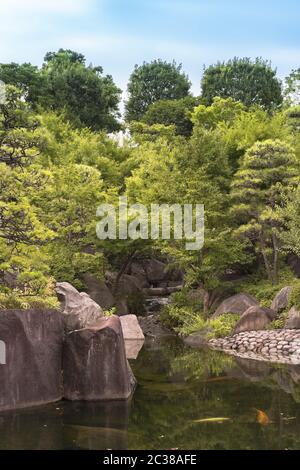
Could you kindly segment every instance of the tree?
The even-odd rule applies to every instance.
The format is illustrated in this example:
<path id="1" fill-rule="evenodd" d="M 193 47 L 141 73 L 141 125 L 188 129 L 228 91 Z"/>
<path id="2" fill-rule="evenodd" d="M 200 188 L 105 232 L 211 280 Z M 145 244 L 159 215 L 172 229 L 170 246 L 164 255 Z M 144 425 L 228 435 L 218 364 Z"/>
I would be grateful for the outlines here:
<path id="1" fill-rule="evenodd" d="M 256 144 L 248 150 L 241 165 L 240 169 L 236 174 L 232 186 L 232 197 L 233 205 L 231 209 L 232 216 L 238 225 L 234 233 L 237 238 L 241 237 L 252 243 L 256 251 L 262 258 L 269 280 L 275 285 L 278 280 L 279 256 L 279 248 L 278 229 L 282 223 L 276 210 L 277 206 L 282 204 L 284 192 L 288 191 L 295 183 L 298 172 L 296 159 L 293 148 L 284 142 L 277 140 L 267 140 Z"/>
<path id="2" fill-rule="evenodd" d="M 295 105 L 300 105 L 300 68 L 297 69 L 292 71 L 290 75 L 285 79 L 286 86 L 285 91 L 285 95 L 289 103 Z"/>
<path id="3" fill-rule="evenodd" d="M 191 84 L 187 76 L 182 71 L 182 65 L 177 65 L 175 61 L 169 63 L 159 59 L 148 63 L 144 62 L 141 66 L 136 65 L 130 77 L 127 89 L 129 97 L 125 107 L 125 117 L 128 122 L 135 120 L 140 120 L 147 111 L 150 105 L 159 100 L 175 100 L 183 98 L 189 95 Z"/>
<path id="4" fill-rule="evenodd" d="M 34 66 L 29 63 L 19 64 L 15 63 L 5 64 L 3 62 L 0 66 L 0 78 L 4 83 L 8 85 L 12 85 L 19 89 L 22 93 L 22 97 L 29 103 L 34 107 L 36 107 L 40 101 L 42 95 L 45 87 L 45 82 L 42 76 L 38 67 Z"/>
<path id="5" fill-rule="evenodd" d="M 94 130 L 102 129 L 110 132 L 119 129 L 120 126 L 117 120 L 118 116 L 118 106 L 120 99 L 121 90 L 115 85 L 110 75 L 103 76 L 103 71 L 101 67 L 86 66 L 84 56 L 73 51 L 60 49 L 57 53 L 47 53 L 41 74 L 45 81 L 45 88 L 41 103 L 44 108 L 51 109 L 57 111 L 65 111 L 67 118 L 78 126 L 84 126 L 89 127 Z"/>
<path id="6" fill-rule="evenodd" d="M 176 135 L 180 135 L 188 137 L 192 134 L 193 124 L 191 120 L 191 113 L 198 102 L 196 98 L 188 96 L 189 97 L 182 98 L 178 100 L 160 100 L 150 105 L 142 120 L 149 125 L 162 124 L 166 126 L 174 125 Z"/>
<path id="7" fill-rule="evenodd" d="M 49 271 L 48 259 L 43 247 L 54 234 L 42 222 L 40 209 L 35 202 L 36 195 L 47 183 L 49 172 L 37 166 L 36 159 L 40 152 L 41 141 L 38 126 L 38 121 L 29 109 L 27 104 L 21 98 L 21 92 L 12 86 L 7 86 L 6 91 L 6 102 L 0 105 L 0 276 L 4 285 L 4 272 L 16 276 L 24 289 L 42 290 L 47 284 Z"/>
<path id="8" fill-rule="evenodd" d="M 5 100 L 0 105 L 0 161 L 12 167 L 26 165 L 39 155 L 43 140 L 39 128 L 39 121 L 36 116 L 31 110 L 27 103 L 22 100 L 22 92 L 13 86 L 6 86 Z"/>
<path id="9" fill-rule="evenodd" d="M 277 209 L 278 215 L 282 218 L 283 222 L 283 229 L 280 234 L 280 239 L 282 243 L 282 247 L 284 251 L 296 254 L 299 258 L 300 254 L 300 188 L 299 186 L 292 191 L 291 191 L 285 196 L 283 205 Z"/>
<path id="10" fill-rule="evenodd" d="M 254 62 L 247 58 L 238 58 L 237 57 L 227 62 L 220 62 L 205 69 L 202 80 L 202 96 L 208 105 L 212 103 L 215 97 L 229 98 L 242 102 L 246 106 L 258 105 L 268 110 L 275 108 L 281 105 L 283 99 L 282 94 L 280 81 L 276 78 L 276 70 L 273 70 L 269 62 L 258 58 Z"/>

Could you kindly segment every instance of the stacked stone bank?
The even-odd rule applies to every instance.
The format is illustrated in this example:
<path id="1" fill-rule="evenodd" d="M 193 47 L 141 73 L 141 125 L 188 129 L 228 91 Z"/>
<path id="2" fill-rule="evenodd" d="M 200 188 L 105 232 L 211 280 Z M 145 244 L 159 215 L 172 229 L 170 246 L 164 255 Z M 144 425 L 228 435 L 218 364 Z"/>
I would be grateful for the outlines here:
<path id="1" fill-rule="evenodd" d="M 217 350 L 221 350 L 240 357 L 250 358 L 272 362 L 292 364 L 300 364 L 300 331 L 296 330 L 282 329 L 284 330 L 249 331 L 236 334 L 232 336 L 221 339 L 214 339 L 209 342 L 210 347 Z"/>

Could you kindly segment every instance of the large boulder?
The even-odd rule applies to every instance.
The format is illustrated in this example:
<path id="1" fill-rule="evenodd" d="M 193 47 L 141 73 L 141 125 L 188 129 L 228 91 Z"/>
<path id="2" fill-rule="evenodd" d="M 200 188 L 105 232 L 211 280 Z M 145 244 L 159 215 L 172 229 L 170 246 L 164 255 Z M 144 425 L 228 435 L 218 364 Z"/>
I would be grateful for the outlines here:
<path id="1" fill-rule="evenodd" d="M 136 359 L 140 351 L 143 346 L 145 338 L 142 330 L 139 324 L 137 317 L 134 315 L 126 315 L 120 317 L 121 324 L 125 343 L 125 347 L 126 355 L 127 359 Z"/>
<path id="2" fill-rule="evenodd" d="M 275 314 L 272 310 L 258 306 L 254 306 L 249 308 L 241 317 L 235 327 L 233 334 L 237 334 L 241 332 L 248 331 L 264 330 L 269 323 L 275 318 Z"/>
<path id="3" fill-rule="evenodd" d="M 88 295 L 99 305 L 100 305 L 102 309 L 107 310 L 113 307 L 116 302 L 114 297 L 111 291 L 104 281 L 97 278 L 97 277 L 90 274 L 85 274 L 83 278 L 86 286 Z"/>
<path id="4" fill-rule="evenodd" d="M 242 315 L 250 307 L 260 306 L 258 302 L 255 298 L 250 295 L 246 293 L 240 293 L 228 298 L 221 303 L 215 312 L 212 316 L 213 319 L 227 313 L 239 314 Z"/>
<path id="5" fill-rule="evenodd" d="M 133 391 L 135 383 L 131 370 L 126 358 L 122 329 L 120 319 L 116 316 L 100 319 L 96 325 L 72 332 L 67 335 L 64 346 L 63 362 L 64 380 L 64 398 L 71 400 L 103 400 L 126 399 L 130 397 Z"/>
<path id="6" fill-rule="evenodd" d="M 62 306 L 64 323 L 66 331 L 72 331 L 94 325 L 98 320 L 102 318 L 104 314 L 102 309 L 95 301 L 91 299 L 89 295 L 85 293 L 80 293 L 70 284 L 66 282 L 56 283 L 56 292 Z"/>
<path id="7" fill-rule="evenodd" d="M 128 315 L 120 317 L 120 320 L 122 328 L 124 340 L 145 340 L 144 335 L 137 318 L 136 315 Z"/>
<path id="8" fill-rule="evenodd" d="M 275 297 L 271 305 L 271 309 L 278 313 L 283 310 L 287 308 L 289 303 L 289 298 L 292 290 L 292 286 L 287 286 L 280 290 Z"/>
<path id="9" fill-rule="evenodd" d="M 290 310 L 288 314 L 287 320 L 285 324 L 285 329 L 300 329 L 300 312 L 294 305 Z"/>
<path id="10" fill-rule="evenodd" d="M 0 370 L 0 410 L 12 409 L 29 407 L 57 401 L 62 398 L 61 367 L 63 336 L 63 325 L 61 313 L 55 310 L 2 310 L 0 314 L 0 339 L 2 347 Z"/>

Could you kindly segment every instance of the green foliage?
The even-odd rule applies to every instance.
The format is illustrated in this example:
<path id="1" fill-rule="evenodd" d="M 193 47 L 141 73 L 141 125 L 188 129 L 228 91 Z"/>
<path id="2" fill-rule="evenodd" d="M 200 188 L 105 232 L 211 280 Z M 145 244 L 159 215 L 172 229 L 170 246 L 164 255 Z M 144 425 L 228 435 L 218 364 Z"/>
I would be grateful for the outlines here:
<path id="1" fill-rule="evenodd" d="M 25 296 L 22 292 L 16 291 L 11 291 L 10 293 L 6 294 L 0 292 L 0 309 L 59 309 L 59 303 L 56 296 L 43 296 L 39 295 L 33 296 Z"/>
<path id="2" fill-rule="evenodd" d="M 291 294 L 289 300 L 289 308 L 292 308 L 294 305 L 298 310 L 300 307 L 300 280 L 296 280 L 292 285 L 292 289 Z"/>
<path id="3" fill-rule="evenodd" d="M 178 100 L 159 100 L 150 105 L 142 119 L 147 124 L 151 126 L 155 124 L 162 124 L 166 126 L 175 126 L 175 131 L 176 135 L 180 135 L 188 137 L 192 134 L 193 124 L 191 120 L 191 113 L 197 104 L 197 99 L 189 96 Z"/>
<path id="4" fill-rule="evenodd" d="M 209 327 L 212 331 L 208 333 L 208 339 L 217 338 L 222 338 L 228 336 L 230 336 L 240 318 L 240 316 L 236 314 L 227 313 L 222 315 L 215 319 L 211 319 L 208 323 Z"/>
<path id="5" fill-rule="evenodd" d="M 205 69 L 202 80 L 202 97 L 206 100 L 208 104 L 212 104 L 214 97 L 230 98 L 243 103 L 247 106 L 251 106 L 256 104 L 266 109 L 270 109 L 278 107 L 282 102 L 281 84 L 276 75 L 276 70 L 273 70 L 269 62 L 258 58 L 254 62 L 247 58 L 235 58 L 226 62 L 219 62 L 215 65 L 212 65 Z"/>
<path id="6" fill-rule="evenodd" d="M 188 335 L 196 331 L 203 330 L 206 325 L 206 321 L 201 313 L 195 312 L 193 308 L 189 307 L 179 306 L 171 304 L 164 308 L 160 315 L 160 320 L 166 327 L 171 328 L 183 335 Z"/>
<path id="7" fill-rule="evenodd" d="M 288 313 L 284 312 L 280 314 L 279 317 L 272 321 L 267 327 L 268 330 L 272 330 L 283 329 L 285 325 L 287 318 L 287 314 Z"/>
<path id="8" fill-rule="evenodd" d="M 289 76 L 285 79 L 286 88 L 285 89 L 285 96 L 289 104 L 298 105 L 300 104 L 300 68 L 293 70 Z"/>
<path id="9" fill-rule="evenodd" d="M 200 331 L 206 339 L 221 338 L 231 334 L 240 317 L 239 315 L 231 314 L 225 314 L 215 319 L 206 319 L 202 312 L 196 311 L 191 306 L 180 306 L 173 303 L 163 309 L 160 316 L 160 319 L 165 326 L 174 330 L 182 335 L 187 336 Z"/>
<path id="10" fill-rule="evenodd" d="M 267 141 L 255 144 L 246 154 L 239 170 L 236 174 L 232 186 L 232 195 L 233 205 L 230 211 L 238 226 L 235 231 L 236 238 L 243 237 L 253 243 L 256 250 L 262 257 L 268 277 L 275 285 L 278 281 L 278 265 L 279 249 L 277 229 L 282 224 L 275 207 L 283 202 L 283 192 L 294 186 L 298 172 L 297 168 L 298 164 L 292 147 L 284 142 L 268 140 Z"/>
<path id="11" fill-rule="evenodd" d="M 182 65 L 178 65 L 174 62 L 170 63 L 158 59 L 148 63 L 144 62 L 141 66 L 136 65 L 130 77 L 127 89 L 129 96 L 125 106 L 126 112 L 126 120 L 129 122 L 133 120 L 140 120 L 147 111 L 150 105 L 159 100 L 177 100 L 188 96 L 191 84 L 188 78 L 182 71 Z"/>

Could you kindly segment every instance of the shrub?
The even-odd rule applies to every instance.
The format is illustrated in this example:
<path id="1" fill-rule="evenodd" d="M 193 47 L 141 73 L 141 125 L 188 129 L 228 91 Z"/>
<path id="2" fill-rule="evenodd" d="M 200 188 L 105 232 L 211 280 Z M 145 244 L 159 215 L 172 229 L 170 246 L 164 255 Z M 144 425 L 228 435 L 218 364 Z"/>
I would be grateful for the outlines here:
<path id="1" fill-rule="evenodd" d="M 292 290 L 289 301 L 289 306 L 290 308 L 294 306 L 297 308 L 300 308 L 300 280 L 295 280 L 292 285 Z"/>
<path id="2" fill-rule="evenodd" d="M 227 313 L 222 315 L 215 319 L 209 320 L 208 323 L 209 326 L 212 331 L 208 333 L 208 339 L 217 338 L 222 338 L 230 335 L 237 323 L 240 318 L 240 316 L 236 314 Z"/>
<path id="3" fill-rule="evenodd" d="M 6 294 L 4 293 L 0 293 L 0 309 L 47 309 L 55 309 L 59 308 L 59 303 L 56 297 L 52 296 L 32 296 L 20 295 L 20 293 L 12 291 L 12 292 Z"/>
<path id="4" fill-rule="evenodd" d="M 169 328 L 173 329 L 179 333 L 183 335 L 188 335 L 194 332 L 202 329 L 206 327 L 206 322 L 202 315 L 198 312 L 196 312 L 190 307 L 180 307 L 176 305 L 172 304 L 163 309 L 160 315 L 160 319 L 163 324 Z"/>

